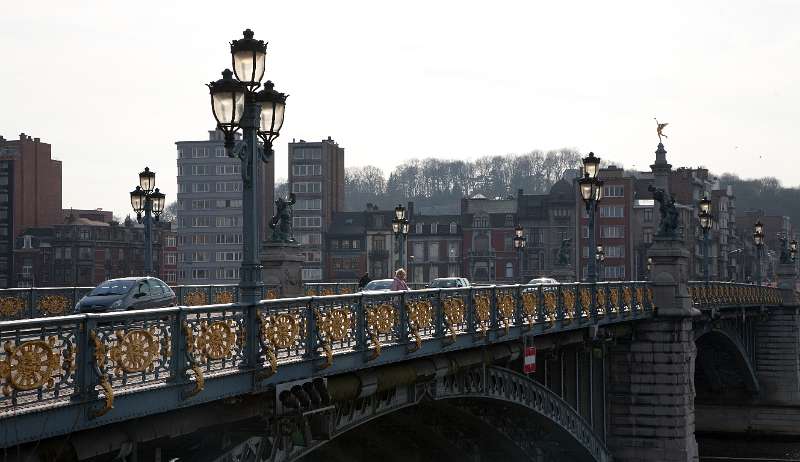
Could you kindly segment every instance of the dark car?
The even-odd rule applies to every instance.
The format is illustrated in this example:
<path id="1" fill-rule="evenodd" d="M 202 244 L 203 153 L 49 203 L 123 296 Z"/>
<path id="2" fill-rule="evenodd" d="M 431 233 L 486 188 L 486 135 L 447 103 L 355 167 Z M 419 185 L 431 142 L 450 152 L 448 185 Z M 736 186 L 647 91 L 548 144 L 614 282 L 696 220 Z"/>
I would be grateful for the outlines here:
<path id="1" fill-rule="evenodd" d="M 176 296 L 170 287 L 159 279 L 151 277 L 129 277 L 109 280 L 102 283 L 81 299 L 75 306 L 75 312 L 84 313 L 142 309 L 174 306 L 176 302 Z"/>

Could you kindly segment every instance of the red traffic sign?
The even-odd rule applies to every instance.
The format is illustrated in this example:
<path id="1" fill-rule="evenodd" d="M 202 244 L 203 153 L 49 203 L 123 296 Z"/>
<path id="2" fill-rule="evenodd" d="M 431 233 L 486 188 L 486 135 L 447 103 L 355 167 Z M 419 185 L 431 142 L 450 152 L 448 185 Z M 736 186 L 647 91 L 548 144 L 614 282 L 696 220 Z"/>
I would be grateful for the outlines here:
<path id="1" fill-rule="evenodd" d="M 523 371 L 525 374 L 536 373 L 536 347 L 526 347 L 524 351 L 524 356 Z"/>

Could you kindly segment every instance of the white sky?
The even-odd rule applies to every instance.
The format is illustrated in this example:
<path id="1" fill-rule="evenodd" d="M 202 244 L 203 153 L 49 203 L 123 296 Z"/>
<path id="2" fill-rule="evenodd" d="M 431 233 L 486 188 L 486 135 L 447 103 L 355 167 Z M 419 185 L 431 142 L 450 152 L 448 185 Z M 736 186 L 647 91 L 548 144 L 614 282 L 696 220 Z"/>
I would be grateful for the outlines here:
<path id="1" fill-rule="evenodd" d="M 63 160 L 63 207 L 111 209 L 120 214 L 129 213 L 128 194 L 145 164 L 157 173 L 157 184 L 172 202 L 176 196 L 175 140 L 203 139 L 213 124 L 205 85 L 231 64 L 228 43 L 248 27 L 269 43 L 267 77 L 276 82 L 276 88 L 290 94 L 284 128 L 276 146 L 278 177 L 286 177 L 286 143 L 295 137 L 314 141 L 330 135 L 346 148 L 346 166 L 373 164 L 387 171 L 408 157 L 466 158 L 572 146 L 641 169 L 652 163 L 657 142 L 653 118 L 668 122 L 667 156 L 674 166 L 706 166 L 716 172 L 733 171 L 745 177 L 774 175 L 789 187 L 800 183 L 794 137 L 800 116 L 800 2 L 796 0 L 586 1 L 299 1 L 62 1 L 5 2 L 0 20 L 0 134 L 14 140 L 20 131 L 53 144 L 54 157 Z"/>

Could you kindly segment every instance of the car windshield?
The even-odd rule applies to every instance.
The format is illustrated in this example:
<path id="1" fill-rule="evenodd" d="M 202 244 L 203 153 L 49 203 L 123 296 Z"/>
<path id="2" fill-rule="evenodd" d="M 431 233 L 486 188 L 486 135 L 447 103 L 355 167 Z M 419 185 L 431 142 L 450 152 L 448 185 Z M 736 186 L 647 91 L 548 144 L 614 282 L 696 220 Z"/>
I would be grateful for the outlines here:
<path id="1" fill-rule="evenodd" d="M 372 281 L 365 286 L 364 290 L 379 290 L 390 289 L 392 284 L 392 280 L 379 280 L 375 281 Z"/>
<path id="2" fill-rule="evenodd" d="M 437 279 L 432 281 L 430 285 L 431 288 L 452 288 L 458 286 L 458 279 Z"/>
<path id="3" fill-rule="evenodd" d="M 127 293 L 135 283 L 135 281 L 129 280 L 111 280 L 103 283 L 98 286 L 89 293 L 90 296 L 122 295 Z"/>

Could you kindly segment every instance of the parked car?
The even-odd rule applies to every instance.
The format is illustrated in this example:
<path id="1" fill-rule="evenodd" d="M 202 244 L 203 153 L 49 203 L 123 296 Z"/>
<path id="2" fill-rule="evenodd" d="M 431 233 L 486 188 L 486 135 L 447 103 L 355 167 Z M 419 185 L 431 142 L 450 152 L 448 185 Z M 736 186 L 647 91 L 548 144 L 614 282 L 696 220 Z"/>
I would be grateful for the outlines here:
<path id="1" fill-rule="evenodd" d="M 446 278 L 437 278 L 432 281 L 431 282 L 428 287 L 433 288 L 468 288 L 471 286 L 469 281 L 465 278 L 457 277 L 448 277 Z"/>
<path id="2" fill-rule="evenodd" d="M 552 278 L 540 277 L 542 278 L 535 278 L 529 281 L 527 285 L 543 285 L 558 284 L 560 283 L 556 280 Z"/>
<path id="3" fill-rule="evenodd" d="M 387 292 L 391 290 L 393 279 L 380 279 L 371 281 L 363 288 L 362 293 L 372 293 Z"/>
<path id="4" fill-rule="evenodd" d="M 100 284 L 80 300 L 75 307 L 75 312 L 82 313 L 116 311 L 176 306 L 176 295 L 168 285 L 159 279 L 152 277 L 129 277 L 127 278 L 111 279 Z"/>

